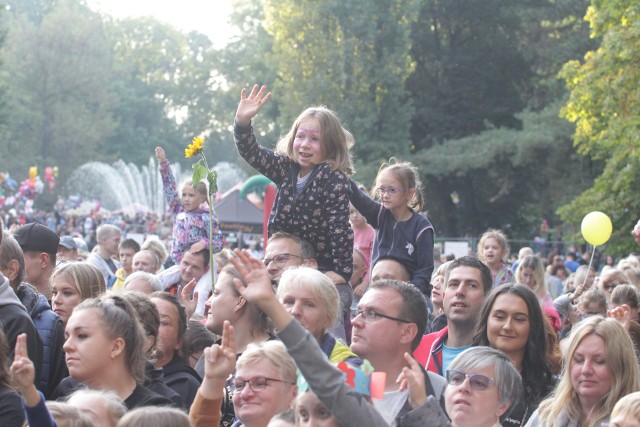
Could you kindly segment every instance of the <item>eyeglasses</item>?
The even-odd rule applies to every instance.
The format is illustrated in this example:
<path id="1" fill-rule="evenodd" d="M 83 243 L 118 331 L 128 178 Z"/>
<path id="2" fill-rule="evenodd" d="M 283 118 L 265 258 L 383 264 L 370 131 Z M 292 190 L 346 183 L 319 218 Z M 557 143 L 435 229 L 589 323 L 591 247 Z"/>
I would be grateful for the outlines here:
<path id="1" fill-rule="evenodd" d="M 264 266 L 268 266 L 271 262 L 275 262 L 275 264 L 279 265 L 284 263 L 289 260 L 290 257 L 298 258 L 302 258 L 301 257 L 293 254 L 288 253 L 285 253 L 276 255 L 272 258 L 267 258 L 263 259 Z"/>
<path id="2" fill-rule="evenodd" d="M 386 192 L 390 195 L 394 195 L 405 190 L 402 189 L 393 187 L 387 187 L 381 186 L 376 189 L 376 192 L 380 195 L 384 195 Z"/>
<path id="3" fill-rule="evenodd" d="M 287 384 L 294 384 L 294 383 L 278 379 L 263 377 L 256 377 L 248 380 L 236 379 L 232 384 L 232 389 L 233 393 L 241 393 L 247 384 L 251 390 L 256 393 L 264 391 L 268 385 L 268 382 L 271 381 L 279 382 Z"/>
<path id="4" fill-rule="evenodd" d="M 604 284 L 602 285 L 603 289 L 609 291 L 607 290 L 612 290 L 619 285 L 617 284 L 619 283 L 613 283 L 609 284 Z"/>
<path id="5" fill-rule="evenodd" d="M 455 386 L 458 386 L 465 382 L 465 378 L 469 378 L 469 382 L 471 389 L 478 391 L 482 391 L 487 389 L 495 381 L 490 377 L 479 374 L 472 374 L 468 375 L 461 371 L 457 370 L 446 370 L 446 376 L 448 384 Z"/>
<path id="6" fill-rule="evenodd" d="M 403 323 L 412 323 L 412 322 L 402 319 L 382 314 L 370 309 L 364 310 L 358 309 L 356 316 L 359 315 L 366 321 L 371 322 L 375 321 L 380 318 L 383 318 L 396 321 Z"/>

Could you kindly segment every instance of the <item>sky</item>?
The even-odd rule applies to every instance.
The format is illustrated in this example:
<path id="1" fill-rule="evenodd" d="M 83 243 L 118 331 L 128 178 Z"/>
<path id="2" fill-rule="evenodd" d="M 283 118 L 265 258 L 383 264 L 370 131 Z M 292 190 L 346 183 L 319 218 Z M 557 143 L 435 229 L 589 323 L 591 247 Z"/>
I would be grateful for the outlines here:
<path id="1" fill-rule="evenodd" d="M 86 0 L 92 9 L 120 18 L 143 16 L 151 16 L 168 23 L 186 32 L 196 30 L 209 36 L 216 47 L 223 47 L 228 41 L 232 34 L 227 20 L 231 10 L 231 0 L 181 0 L 177 1 L 157 0 Z"/>

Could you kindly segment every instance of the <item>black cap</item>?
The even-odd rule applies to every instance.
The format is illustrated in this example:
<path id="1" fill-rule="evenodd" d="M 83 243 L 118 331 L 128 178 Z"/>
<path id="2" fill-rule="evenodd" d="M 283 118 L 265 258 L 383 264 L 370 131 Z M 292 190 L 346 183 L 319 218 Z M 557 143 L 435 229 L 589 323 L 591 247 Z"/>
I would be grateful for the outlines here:
<path id="1" fill-rule="evenodd" d="M 19 227 L 13 231 L 13 236 L 21 247 L 23 251 L 33 251 L 53 254 L 57 253 L 59 242 L 60 240 L 57 234 L 55 233 L 47 227 L 38 223 L 30 223 Z"/>

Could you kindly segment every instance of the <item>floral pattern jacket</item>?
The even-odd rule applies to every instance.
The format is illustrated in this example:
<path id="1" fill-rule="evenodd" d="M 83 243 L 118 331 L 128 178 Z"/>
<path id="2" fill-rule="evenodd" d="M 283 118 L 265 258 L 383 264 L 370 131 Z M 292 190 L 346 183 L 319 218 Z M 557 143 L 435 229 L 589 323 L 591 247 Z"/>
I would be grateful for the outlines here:
<path id="1" fill-rule="evenodd" d="M 324 163 L 315 167 L 301 192 L 296 195 L 296 187 L 299 170 L 299 165 L 286 157 L 258 144 L 252 126 L 242 127 L 236 124 L 234 128 L 234 139 L 240 155 L 253 167 L 274 182 L 279 187 L 269 219 L 268 229 L 269 235 L 281 231 L 296 235 L 309 241 L 316 248 L 316 257 L 320 272 L 334 271 L 348 282 L 352 274 L 353 232 L 349 222 L 349 200 L 351 193 L 349 178 L 342 172 L 332 170 L 328 164 Z"/>
<path id="2" fill-rule="evenodd" d="M 176 182 L 168 161 L 163 161 L 160 165 L 160 171 L 163 183 L 164 192 L 168 205 L 170 211 L 173 215 L 173 239 L 171 251 L 171 258 L 177 264 L 179 264 L 184 253 L 195 243 L 199 241 L 209 247 L 209 209 L 198 209 L 194 211 L 186 211 L 179 197 L 176 186 Z M 221 251 L 223 246 L 223 236 L 218 227 L 217 219 L 214 217 L 212 223 L 212 228 L 211 233 L 214 253 Z"/>

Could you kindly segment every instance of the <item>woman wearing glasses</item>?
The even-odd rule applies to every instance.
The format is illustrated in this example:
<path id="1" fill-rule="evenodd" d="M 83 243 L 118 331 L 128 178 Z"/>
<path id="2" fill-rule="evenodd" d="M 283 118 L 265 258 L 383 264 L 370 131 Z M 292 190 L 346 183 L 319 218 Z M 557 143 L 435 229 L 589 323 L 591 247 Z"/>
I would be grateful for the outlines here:
<path id="1" fill-rule="evenodd" d="M 616 402 L 626 395 L 640 390 L 640 372 L 632 342 L 623 326 L 614 319 L 595 316 L 584 320 L 574 326 L 568 339 L 562 375 L 559 382 L 550 396 L 541 402 L 538 409 L 527 423 L 527 427 L 542 427 L 546 426 L 563 427 L 595 427 L 607 422 Z"/>
<path id="2" fill-rule="evenodd" d="M 557 345 L 549 352 L 547 345 L 547 332 L 555 334 L 542 313 L 537 296 L 525 285 L 506 284 L 493 289 L 485 300 L 474 335 L 474 344 L 480 346 L 489 346 L 505 353 L 521 375 L 524 388 L 524 400 L 514 403 L 510 415 L 502 421 L 503 426 L 524 426 L 541 401 L 553 389 L 554 381 L 549 357 L 559 352 Z"/>
<path id="3" fill-rule="evenodd" d="M 509 359 L 503 352 L 487 347 L 480 346 L 467 349 L 453 360 L 446 372 L 448 384 L 444 393 L 445 407 L 453 427 L 501 427 L 499 419 L 507 414 L 513 403 L 520 400 L 522 393 L 521 377 Z M 412 404 L 416 409 L 400 420 L 399 427 L 433 426 L 432 421 L 440 416 L 438 401 L 432 396 L 419 396 L 412 392 Z M 405 368 L 405 374 L 410 392 L 420 389 L 420 382 L 424 379 L 417 362 L 413 361 L 411 369 Z"/>
<path id="4" fill-rule="evenodd" d="M 266 427 L 273 416 L 279 413 L 291 409 L 297 393 L 297 366 L 280 341 L 268 341 L 260 344 L 250 344 L 237 362 L 235 378 L 232 384 L 234 409 L 238 420 L 231 427 Z"/>

